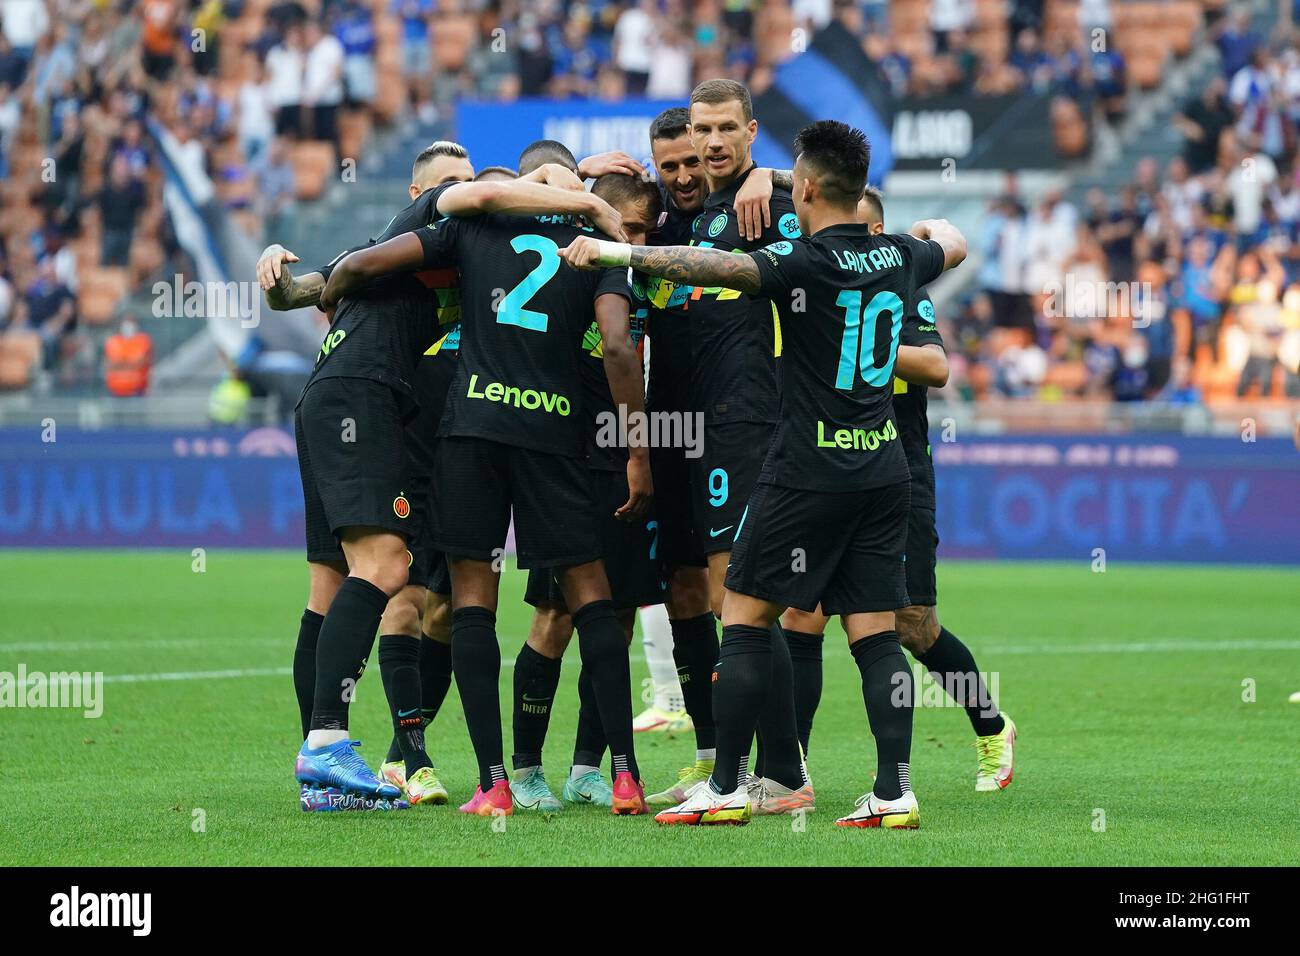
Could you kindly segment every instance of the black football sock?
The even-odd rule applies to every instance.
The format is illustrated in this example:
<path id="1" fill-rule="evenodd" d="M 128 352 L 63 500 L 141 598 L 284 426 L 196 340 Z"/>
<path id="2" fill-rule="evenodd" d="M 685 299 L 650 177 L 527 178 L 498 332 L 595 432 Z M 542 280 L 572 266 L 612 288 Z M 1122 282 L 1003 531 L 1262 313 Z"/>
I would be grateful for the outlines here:
<path id="1" fill-rule="evenodd" d="M 623 771 L 630 772 L 635 780 L 640 779 L 633 742 L 630 665 L 625 633 L 615 614 L 612 602 L 608 600 L 589 602 L 573 613 L 572 620 L 578 635 L 583 666 L 590 670 L 592 686 L 611 756 L 611 777 Z"/>
<path id="2" fill-rule="evenodd" d="M 772 681 L 772 641 L 769 629 L 740 625 L 724 626 L 719 659 L 716 665 L 716 678 L 713 682 L 712 709 L 717 724 L 717 759 L 711 779 L 720 793 L 733 793 L 745 778 L 750 751 L 759 717 Z"/>
<path id="3" fill-rule="evenodd" d="M 885 800 L 896 799 L 910 789 L 909 766 L 912 729 L 913 687 L 912 677 L 896 631 L 890 630 L 873 634 L 852 644 L 850 649 L 861 672 L 863 693 L 870 728 L 875 740 L 877 755 L 877 776 L 873 790 L 876 795 Z"/>
<path id="4" fill-rule="evenodd" d="M 600 767 L 607 744 L 589 669 L 584 665 L 579 673 L 578 688 L 580 704 L 573 762 L 577 766 Z"/>
<path id="5" fill-rule="evenodd" d="M 499 680 L 501 661 L 495 626 L 495 613 L 483 607 L 465 607 L 453 611 L 451 645 L 454 677 L 465 714 L 467 728 L 479 766 L 479 784 L 485 793 L 498 781 L 506 778 L 503 757 L 502 731 L 499 706 Z"/>
<path id="6" fill-rule="evenodd" d="M 934 644 L 922 655 L 915 658 L 928 669 L 937 683 L 957 702 L 963 706 L 977 736 L 985 736 L 999 733 L 1004 729 L 1005 723 L 989 693 L 970 650 L 963 642 L 942 626 Z"/>
<path id="7" fill-rule="evenodd" d="M 791 657 L 779 624 L 773 624 L 770 629 L 771 661 L 771 681 L 767 695 L 759 712 L 757 727 L 762 740 L 763 769 L 761 774 L 793 790 L 799 789 L 805 782 L 796 725 Z"/>
<path id="8" fill-rule="evenodd" d="M 452 677 L 451 643 L 444 643 L 423 635 L 419 643 L 419 669 L 421 685 L 421 705 L 423 722 L 426 728 L 436 717 L 448 693 Z"/>
<path id="9" fill-rule="evenodd" d="M 515 662 L 513 681 L 513 727 L 514 753 L 512 759 L 514 770 L 542 766 L 542 752 L 554 700 L 560 678 L 561 660 L 546 657 L 524 643 Z"/>
<path id="10" fill-rule="evenodd" d="M 373 645 L 380 619 L 389 599 L 383 591 L 364 579 L 350 576 L 342 584 L 322 622 L 316 652 L 316 676 L 311 730 L 347 730 L 349 707 L 359 675 L 359 662 L 362 669 Z"/>
<path id="11" fill-rule="evenodd" d="M 793 685 L 796 721 L 799 739 L 806 759 L 808 753 L 810 736 L 815 714 L 821 699 L 823 683 L 823 635 L 783 629 L 793 667 Z"/>
<path id="12" fill-rule="evenodd" d="M 324 617 L 306 608 L 302 615 L 292 666 L 294 688 L 299 709 L 302 734 L 304 741 L 310 729 L 313 706 L 316 671 L 316 656 L 319 634 Z"/>
<path id="13" fill-rule="evenodd" d="M 716 619 L 711 612 L 693 618 L 670 620 L 673 642 L 673 655 L 686 709 L 694 724 L 697 748 L 701 750 L 715 749 L 716 745 L 716 727 L 712 709 L 712 675 L 719 653 Z"/>
<path id="14" fill-rule="evenodd" d="M 419 638 L 398 633 L 398 635 L 380 635 L 378 657 L 381 678 L 389 705 L 394 727 L 394 739 L 389 752 L 389 760 L 403 759 L 407 780 L 423 767 L 433 765 L 425 750 L 424 729 L 420 713 Z M 393 756 L 393 746 L 397 747 L 397 755 Z"/>

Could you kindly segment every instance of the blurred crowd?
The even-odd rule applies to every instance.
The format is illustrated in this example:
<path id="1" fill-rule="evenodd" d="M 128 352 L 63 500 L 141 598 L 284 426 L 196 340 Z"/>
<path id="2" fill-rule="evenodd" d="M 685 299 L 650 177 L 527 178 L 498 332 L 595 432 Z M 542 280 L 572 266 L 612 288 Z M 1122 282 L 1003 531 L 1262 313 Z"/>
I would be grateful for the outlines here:
<path id="1" fill-rule="evenodd" d="M 1238 397 L 1300 399 L 1300 78 L 1300 34 L 1284 28 L 1266 36 L 1253 29 L 1245 15 L 1233 13 L 1216 31 L 1222 70 L 1180 106 L 1173 120 L 1183 139 L 1182 151 L 1162 165 L 1150 156 L 1137 163 L 1131 181 L 1113 193 L 1092 188 L 1079 208 L 1053 192 L 1026 209 L 1012 179 L 990 208 L 977 244 L 984 257 L 975 294 L 955 320 L 969 390 L 976 395 L 1063 397 L 1081 395 L 1132 401 L 1151 398 L 1198 403 Z"/>
<path id="2" fill-rule="evenodd" d="M 340 157 L 360 157 L 372 128 L 415 114 L 427 122 L 446 115 L 458 96 L 510 99 L 521 96 L 685 99 L 698 79 L 727 74 L 762 92 L 777 67 L 833 19 L 853 33 L 894 96 L 1040 94 L 1050 95 L 1058 148 L 1082 153 L 1094 122 L 1123 118 L 1131 89 L 1157 85 L 1166 59 L 1190 51 L 1192 32 L 1209 23 L 1223 74 L 1183 105 L 1176 119 L 1186 147 L 1173 161 L 1144 160 L 1125 189 L 1092 193 L 1076 204 L 1056 194 L 1028 205 L 1010 177 L 975 240 L 984 256 L 975 289 L 955 319 L 959 379 L 973 395 L 1155 397 L 1196 401 L 1229 395 L 1294 396 L 1298 388 L 1292 358 L 1300 321 L 1300 191 L 1296 184 L 1300 113 L 1300 48 L 1283 29 L 1262 37 L 1242 14 L 1219 15 L 1217 0 L 1145 3 L 1114 0 L 265 0 L 0 0 L 0 388 L 22 387 L 42 364 L 60 382 L 96 379 L 115 395 L 147 390 L 153 352 L 146 329 L 124 319 L 129 293 L 156 279 L 193 271 L 161 201 L 160 136 L 174 138 L 173 161 L 213 185 L 194 201 L 216 206 L 259 243 L 338 174 Z"/>

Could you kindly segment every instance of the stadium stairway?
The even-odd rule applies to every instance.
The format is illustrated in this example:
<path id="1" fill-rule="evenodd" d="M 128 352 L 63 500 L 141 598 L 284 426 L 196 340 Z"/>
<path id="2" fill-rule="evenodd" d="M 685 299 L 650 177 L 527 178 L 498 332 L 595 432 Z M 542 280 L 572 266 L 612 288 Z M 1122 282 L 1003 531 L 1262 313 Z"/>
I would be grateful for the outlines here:
<path id="1" fill-rule="evenodd" d="M 376 130 L 358 166 L 355 181 L 335 180 L 318 201 L 298 205 L 295 217 L 280 242 L 300 256 L 304 266 L 310 268 L 328 261 L 344 249 L 364 242 L 381 232 L 393 215 L 406 204 L 412 159 L 424 146 L 447 135 L 448 125 L 444 122 L 429 124 L 410 121 L 386 130 Z"/>

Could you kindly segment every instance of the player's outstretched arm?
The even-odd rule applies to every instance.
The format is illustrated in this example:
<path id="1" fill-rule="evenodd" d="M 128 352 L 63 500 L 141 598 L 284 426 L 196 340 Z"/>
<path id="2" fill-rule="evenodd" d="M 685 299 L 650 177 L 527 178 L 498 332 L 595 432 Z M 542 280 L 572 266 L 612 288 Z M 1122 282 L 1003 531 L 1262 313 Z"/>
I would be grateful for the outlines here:
<path id="1" fill-rule="evenodd" d="M 932 343 L 921 346 L 899 345 L 895 366 L 895 374 L 905 381 L 915 385 L 939 388 L 946 386 L 949 375 L 949 366 L 946 354 L 941 345 Z"/>
<path id="2" fill-rule="evenodd" d="M 319 307 L 326 311 L 333 309 L 342 298 L 362 287 L 370 280 L 393 273 L 413 271 L 424 265 L 425 255 L 424 246 L 416 232 L 408 232 L 378 244 L 351 253 L 342 258 L 334 268 L 320 296 Z"/>
<path id="3" fill-rule="evenodd" d="M 627 408 L 626 422 L 640 421 L 644 412 L 644 379 L 642 366 L 631 336 L 627 298 L 607 293 L 595 299 L 595 314 L 603 345 L 603 363 L 611 394 L 616 406 Z M 653 487 L 649 465 L 648 446 L 633 440 L 634 435 L 630 431 L 622 435 L 629 452 L 628 470 L 629 500 L 614 513 L 617 519 L 630 521 L 647 513 L 653 494 Z"/>
<path id="4" fill-rule="evenodd" d="M 318 304 L 321 293 L 325 285 L 325 276 L 319 272 L 312 272 L 300 277 L 293 276 L 288 264 L 300 261 L 299 257 L 278 244 L 273 244 L 265 249 L 256 264 L 256 274 L 260 287 L 264 292 L 269 307 L 275 311 L 285 311 Z"/>
<path id="5" fill-rule="evenodd" d="M 945 219 L 920 220 L 914 224 L 909 231 L 912 236 L 921 239 L 929 239 L 936 242 L 942 247 L 944 254 L 944 271 L 951 269 L 963 262 L 967 254 L 967 246 L 965 238 L 959 229 Z"/>
<path id="6" fill-rule="evenodd" d="M 602 199 L 584 190 L 565 189 L 534 182 L 504 182 L 460 183 L 447 188 L 438 198 L 438 212 L 452 216 L 470 216 L 485 213 L 496 213 L 512 215 L 545 215 L 550 214 L 582 216 L 603 232 L 620 239 L 624 238 L 621 215 Z"/>
<path id="7" fill-rule="evenodd" d="M 585 236 L 576 238 L 569 246 L 559 251 L 560 256 L 573 267 L 590 269 L 629 266 L 643 273 L 667 278 L 677 282 L 709 287 L 715 286 L 755 294 L 760 291 L 760 275 L 757 267 L 750 255 L 688 246 L 647 247 L 600 240 Z"/>

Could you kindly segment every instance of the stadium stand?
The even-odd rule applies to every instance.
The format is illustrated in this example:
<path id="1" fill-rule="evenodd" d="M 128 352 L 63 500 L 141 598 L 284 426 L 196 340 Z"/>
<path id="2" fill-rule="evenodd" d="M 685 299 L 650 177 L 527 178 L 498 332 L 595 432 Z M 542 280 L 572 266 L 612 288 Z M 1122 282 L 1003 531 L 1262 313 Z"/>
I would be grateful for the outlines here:
<path id="1" fill-rule="evenodd" d="M 684 96 L 699 78 L 722 74 L 744 79 L 758 95 L 772 83 L 774 70 L 833 18 L 852 31 L 894 97 L 981 96 L 1031 91 L 1051 95 L 1050 121 L 1057 153 L 1074 158 L 1064 189 L 1023 196 L 1012 178 L 993 198 L 947 329 L 958 353 L 951 398 L 1216 402 L 1242 396 L 1278 402 L 1300 394 L 1290 355 L 1300 349 L 1300 192 L 1295 185 L 1300 63 L 1287 5 L 1228 9 L 1223 0 L 872 0 L 561 2 L 390 0 L 147 0 L 141 3 L 46 0 L 20 24 L 5 14 L 33 4 L 0 1 L 0 359 L 0 388 L 104 395 L 103 344 L 127 310 L 153 339 L 159 363 L 197 329 L 149 315 L 149 285 L 194 270 L 162 200 L 163 172 L 149 123 L 175 136 L 177 155 L 209 175 L 225 220 L 256 242 L 299 239 L 305 259 L 332 250 L 339 228 L 383 223 L 413 146 L 436 135 L 452 135 L 457 98 Z M 1094 282 L 1112 307 L 1100 317 L 1059 314 L 1055 287 Z M 40 326 L 31 316 L 58 298 L 39 284 L 46 258 L 76 302 L 71 323 Z M 1134 102 L 1163 101 L 1162 124 L 1099 158 L 1097 140 L 1131 128 Z M 114 163 L 126 166 L 139 208 L 110 186 Z M 368 169 L 342 201 L 335 194 L 350 165 Z M 1201 58 L 1215 58 L 1222 83 L 1202 81 Z M 1135 170 L 1139 181 L 1116 181 L 1117 170 Z M 1152 319 L 1135 329 L 1134 307 Z"/>

